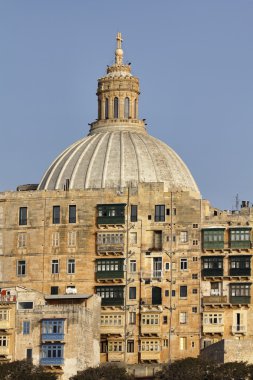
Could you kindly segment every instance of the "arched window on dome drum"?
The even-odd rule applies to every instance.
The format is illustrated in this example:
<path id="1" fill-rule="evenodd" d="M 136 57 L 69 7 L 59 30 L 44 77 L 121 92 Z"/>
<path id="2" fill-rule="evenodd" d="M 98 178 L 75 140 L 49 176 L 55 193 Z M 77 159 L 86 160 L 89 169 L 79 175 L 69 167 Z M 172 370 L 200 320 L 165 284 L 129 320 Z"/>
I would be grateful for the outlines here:
<path id="1" fill-rule="evenodd" d="M 134 118 L 137 119 L 137 99 L 135 99 L 134 102 Z"/>
<path id="2" fill-rule="evenodd" d="M 107 97 L 105 100 L 105 118 L 108 119 L 109 115 L 109 101 Z"/>
<path id="3" fill-rule="evenodd" d="M 124 118 L 127 119 L 129 118 L 130 114 L 130 100 L 127 96 L 124 101 Z"/>
<path id="4" fill-rule="evenodd" d="M 119 104 L 118 97 L 115 97 L 114 100 L 114 118 L 118 118 L 119 114 L 119 110 L 118 108 Z"/>
<path id="5" fill-rule="evenodd" d="M 101 101 L 99 98 L 98 103 L 98 119 L 101 119 Z"/>

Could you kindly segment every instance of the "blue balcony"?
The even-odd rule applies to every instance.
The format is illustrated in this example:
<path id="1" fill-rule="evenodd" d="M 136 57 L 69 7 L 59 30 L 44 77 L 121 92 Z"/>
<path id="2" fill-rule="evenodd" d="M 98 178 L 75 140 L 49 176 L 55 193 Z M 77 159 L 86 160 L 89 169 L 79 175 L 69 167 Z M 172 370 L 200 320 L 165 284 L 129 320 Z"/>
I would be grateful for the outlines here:
<path id="1" fill-rule="evenodd" d="M 64 334 L 62 333 L 42 333 L 41 337 L 42 341 L 63 341 L 64 339 Z"/>
<path id="2" fill-rule="evenodd" d="M 40 361 L 40 365 L 50 365 L 54 366 L 63 365 L 64 363 L 64 358 L 41 358 Z"/>

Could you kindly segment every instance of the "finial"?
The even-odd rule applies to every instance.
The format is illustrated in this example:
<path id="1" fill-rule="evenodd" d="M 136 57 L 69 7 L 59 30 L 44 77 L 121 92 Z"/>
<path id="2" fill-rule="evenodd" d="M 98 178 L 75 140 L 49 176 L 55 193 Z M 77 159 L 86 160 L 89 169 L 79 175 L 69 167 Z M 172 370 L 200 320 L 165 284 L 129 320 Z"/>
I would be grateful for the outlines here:
<path id="1" fill-rule="evenodd" d="M 118 65 L 122 65 L 123 63 L 123 51 L 121 45 L 121 44 L 123 41 L 120 31 L 119 33 L 118 31 L 116 39 L 117 43 L 117 47 L 115 51 L 115 63 Z"/>

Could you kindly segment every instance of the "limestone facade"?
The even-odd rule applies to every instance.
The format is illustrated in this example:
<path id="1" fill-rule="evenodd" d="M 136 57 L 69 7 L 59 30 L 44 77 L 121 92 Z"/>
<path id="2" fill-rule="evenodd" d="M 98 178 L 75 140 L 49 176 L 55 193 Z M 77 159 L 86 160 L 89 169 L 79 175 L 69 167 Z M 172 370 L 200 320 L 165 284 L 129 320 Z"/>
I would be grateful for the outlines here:
<path id="1" fill-rule="evenodd" d="M 27 359 L 32 360 L 35 365 L 41 365 L 50 371 L 54 371 L 58 374 L 58 378 L 62 380 L 66 380 L 73 375 L 87 367 L 99 365 L 99 343 L 100 305 L 100 298 L 96 296 L 80 295 L 54 295 L 46 296 L 40 292 L 22 287 L 2 289 L 2 301 L 0 305 L 0 314 L 8 313 L 5 319 L 5 326 L 2 319 L 0 323 L 0 336 L 1 344 L 5 340 L 6 344 L 0 346 L 0 361 L 10 361 Z"/>

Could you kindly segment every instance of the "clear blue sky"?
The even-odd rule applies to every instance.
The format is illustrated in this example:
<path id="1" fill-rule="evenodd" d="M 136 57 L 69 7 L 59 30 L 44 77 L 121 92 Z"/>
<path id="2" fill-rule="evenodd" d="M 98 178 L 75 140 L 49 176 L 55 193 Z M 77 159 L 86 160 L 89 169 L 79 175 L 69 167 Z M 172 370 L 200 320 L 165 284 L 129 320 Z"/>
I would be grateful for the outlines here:
<path id="1" fill-rule="evenodd" d="M 113 62 L 116 32 L 121 30 L 124 40 L 125 61 L 131 61 L 133 73 L 139 77 L 141 85 L 140 116 L 147 119 L 149 133 L 163 140 L 179 154 L 187 164 L 200 188 L 203 198 L 208 198 L 215 207 L 230 208 L 235 205 L 235 197 L 238 192 L 240 199 L 253 201 L 253 172 L 252 168 L 253 122 L 253 1 L 249 0 L 105 0 L 0 0 L 0 124 L 1 128 L 0 151 L 0 191 L 15 190 L 17 185 L 27 183 L 38 183 L 49 164 L 62 150 L 76 140 L 87 134 L 88 124 L 97 117 L 96 90 L 97 78 L 103 76 L 107 65 Z"/>

